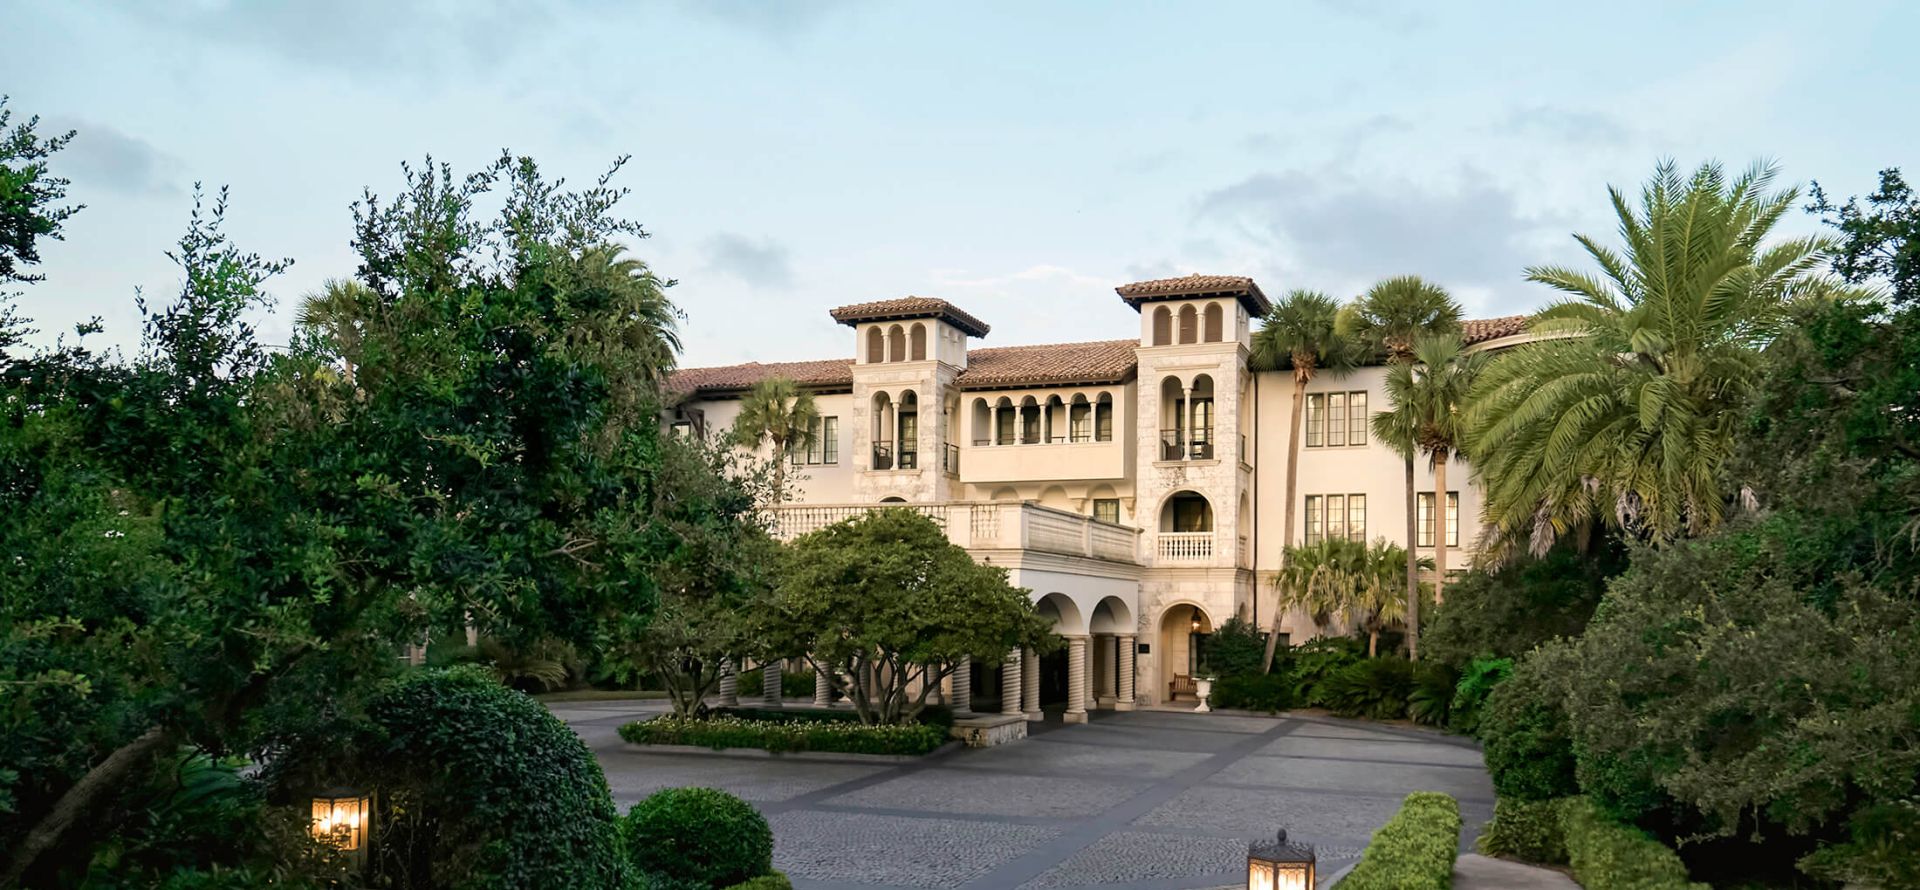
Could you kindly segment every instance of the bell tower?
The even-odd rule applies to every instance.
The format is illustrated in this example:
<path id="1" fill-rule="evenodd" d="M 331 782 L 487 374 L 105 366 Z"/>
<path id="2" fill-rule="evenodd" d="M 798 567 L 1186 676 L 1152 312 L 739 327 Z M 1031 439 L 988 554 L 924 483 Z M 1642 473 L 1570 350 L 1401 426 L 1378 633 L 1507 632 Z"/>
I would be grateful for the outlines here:
<path id="1" fill-rule="evenodd" d="M 942 299 L 911 296 L 839 307 L 831 311 L 833 319 L 854 329 L 856 345 L 853 379 L 852 463 L 856 471 L 855 490 L 862 499 L 876 503 L 891 500 L 929 502 L 949 499 L 961 490 L 953 447 L 958 445 L 958 394 L 954 381 L 967 367 L 968 338 L 986 337 L 989 326 Z"/>

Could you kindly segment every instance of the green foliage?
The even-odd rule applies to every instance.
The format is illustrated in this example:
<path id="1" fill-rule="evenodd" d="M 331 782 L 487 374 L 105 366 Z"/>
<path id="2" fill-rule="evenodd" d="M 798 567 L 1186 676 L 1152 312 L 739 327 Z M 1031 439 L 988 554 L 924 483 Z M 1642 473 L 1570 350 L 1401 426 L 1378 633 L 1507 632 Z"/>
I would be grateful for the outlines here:
<path id="1" fill-rule="evenodd" d="M 1405 594 L 1407 550 L 1378 538 L 1370 544 L 1341 538 L 1328 538 L 1314 544 L 1287 548 L 1285 567 L 1274 577 L 1281 609 L 1303 609 L 1323 627 L 1337 617 L 1365 628 L 1369 636 L 1368 655 L 1376 654 L 1379 634 L 1405 617 L 1407 604 Z"/>
<path id="2" fill-rule="evenodd" d="M 776 871 L 771 874 L 753 878 L 730 887 L 725 890 L 793 890 L 791 882 L 784 873 Z"/>
<path id="3" fill-rule="evenodd" d="M 1518 553 L 1501 565 L 1474 568 L 1446 587 L 1445 602 L 1428 613 L 1421 635 L 1421 658 L 1443 661 L 1461 669 L 1480 657 L 1516 658 L 1551 639 L 1575 636 L 1585 627 L 1605 591 L 1607 581 L 1625 569 L 1628 551 L 1613 537 L 1604 537 L 1584 549 L 1567 540 L 1554 545 L 1544 556 Z"/>
<path id="4" fill-rule="evenodd" d="M 1452 886 L 1453 866 L 1458 847 L 1461 822 L 1457 802 L 1446 794 L 1421 791 L 1409 794 L 1395 815 L 1373 835 L 1359 862 L 1339 886 L 1353 890 L 1418 890 L 1423 887 L 1444 890 Z"/>
<path id="5" fill-rule="evenodd" d="M 828 719 L 751 720 L 725 717 L 697 719 L 664 716 L 645 721 L 625 724 L 618 731 L 624 740 L 637 744 L 683 745 L 713 748 L 756 748 L 774 752 L 827 752 L 919 756 L 941 747 L 948 739 L 947 728 L 932 724 L 870 724 Z"/>
<path id="6" fill-rule="evenodd" d="M 1219 679 L 1263 673 L 1265 636 L 1258 627 L 1236 615 L 1223 622 L 1208 640 L 1205 669 Z"/>
<path id="7" fill-rule="evenodd" d="M 771 491 L 774 502 L 785 500 L 789 493 L 785 486 L 785 468 L 796 452 L 803 452 L 810 446 L 813 426 L 819 415 L 813 395 L 799 388 L 790 378 L 774 377 L 759 381 L 743 399 L 729 437 L 732 442 L 756 450 L 764 444 L 770 448 L 774 484 Z"/>
<path id="8" fill-rule="evenodd" d="M 1609 818 L 1587 798 L 1575 797 L 1559 802 L 1560 820 L 1569 863 L 1576 878 L 1583 886 L 1627 890 L 1705 890 L 1707 885 L 1691 882 L 1685 866 L 1675 852 L 1644 832 Z"/>
<path id="9" fill-rule="evenodd" d="M 1300 705 L 1310 707 L 1328 707 L 1322 689 L 1328 678 L 1365 658 L 1364 646 L 1350 638 L 1322 637 L 1292 649 L 1289 654 L 1291 666 L 1288 676 L 1293 685 L 1293 698 Z"/>
<path id="10" fill-rule="evenodd" d="M 1264 674 L 1256 672 L 1230 675 L 1221 678 L 1213 684 L 1209 701 L 1210 707 L 1276 713 L 1290 709 L 1294 703 L 1294 681 L 1283 672 Z"/>
<path id="11" fill-rule="evenodd" d="M 1515 667 L 1510 678 L 1495 687 L 1483 709 L 1479 728 L 1485 762 L 1495 789 L 1502 800 L 1531 801 L 1548 800 L 1576 794 L 1575 763 L 1566 710 L 1565 669 L 1568 654 L 1564 648 L 1546 647 L 1523 658 Z"/>
<path id="12" fill-rule="evenodd" d="M 1909 798 L 1859 809 L 1850 819 L 1848 838 L 1810 854 L 1799 862 L 1801 869 L 1812 876 L 1859 886 L 1894 888 L 1920 887 L 1920 800 Z"/>
<path id="13" fill-rule="evenodd" d="M 429 648 L 428 663 L 435 666 L 474 664 L 487 669 L 501 682 L 513 688 L 529 692 L 546 692 L 578 685 L 583 682 L 586 667 L 576 648 L 567 642 L 549 637 L 518 645 L 489 636 L 480 640 L 477 646 L 434 646 Z"/>
<path id="14" fill-rule="evenodd" d="M 805 653 L 817 669 L 825 665 L 831 676 L 857 678 L 850 686 L 838 679 L 858 713 L 868 722 L 899 723 L 911 720 L 925 704 L 926 697 L 966 657 L 985 663 L 999 662 L 1014 646 L 1041 653 L 1058 645 L 1049 621 L 1039 615 L 1026 590 L 1009 585 L 1005 568 L 977 563 L 928 518 L 906 508 L 881 508 L 805 535 L 785 548 L 772 604 L 758 612 L 768 650 L 783 653 Z M 917 681 L 918 695 L 907 692 Z"/>
<path id="15" fill-rule="evenodd" d="M 0 285 L 37 281 L 42 278 L 22 269 L 39 263 L 38 243 L 42 239 L 59 240 L 61 225 L 82 207 L 56 207 L 64 198 L 69 181 L 49 173 L 48 159 L 67 145 L 74 135 L 72 131 L 43 138 L 37 132 L 41 120 L 37 115 L 15 125 L 5 96 L 0 96 Z M 0 341 L 0 350 L 8 344 Z"/>
<path id="16" fill-rule="evenodd" d="M 472 667 L 419 670 L 390 682 L 369 705 L 366 724 L 356 728 L 344 745 L 333 733 L 318 733 L 292 746 L 279 783 L 295 794 L 319 784 L 321 776 L 342 776 L 378 789 L 382 843 L 370 867 L 375 875 L 400 887 L 518 888 L 536 886 L 622 888 L 629 875 L 619 851 L 618 819 L 601 768 L 577 735 L 532 698 L 501 686 L 485 671 Z"/>
<path id="17" fill-rule="evenodd" d="M 837 723 L 860 723 L 861 719 L 857 712 L 846 710 L 810 708 L 786 708 L 772 709 L 748 707 L 714 709 L 709 716 L 778 723 L 830 722 Z M 952 727 L 955 717 L 952 709 L 945 706 L 927 706 L 916 717 L 916 722 L 945 729 Z"/>
<path id="18" fill-rule="evenodd" d="M 648 887 L 657 890 L 713 890 L 772 875 L 773 836 L 767 821 L 753 806 L 728 793 L 710 788 L 670 788 L 655 793 L 632 807 L 623 821 L 622 833 L 627 856 Z"/>
<path id="19" fill-rule="evenodd" d="M 1383 279 L 1348 307 L 1344 324 L 1373 354 L 1386 356 L 1390 361 L 1403 363 L 1413 360 L 1416 342 L 1422 337 L 1457 333 L 1460 329 L 1461 308 L 1445 288 L 1414 275 L 1403 275 Z"/>
<path id="20" fill-rule="evenodd" d="M 1322 705 L 1338 715 L 1382 720 L 1403 719 L 1408 713 L 1408 699 L 1414 685 L 1413 662 L 1396 657 L 1366 659 L 1346 666 L 1328 675 L 1316 689 L 1316 698 Z"/>
<path id="21" fill-rule="evenodd" d="M 1478 851 L 1486 855 L 1551 865 L 1567 862 L 1566 842 L 1561 823 L 1562 800 L 1524 800 L 1502 797 L 1496 801 L 1493 818 L 1484 828 L 1477 842 Z"/>
<path id="22" fill-rule="evenodd" d="M 1407 716 L 1420 724 L 1434 726 L 1450 726 L 1450 711 L 1459 679 L 1458 673 L 1444 663 L 1429 661 L 1414 664 L 1413 684 L 1407 698 Z"/>
<path id="23" fill-rule="evenodd" d="M 781 677 L 782 696 L 786 698 L 795 698 L 812 699 L 816 686 L 816 678 L 812 671 L 789 671 L 784 672 Z"/>
<path id="24" fill-rule="evenodd" d="M 1448 706 L 1450 726 L 1457 731 L 1472 734 L 1479 729 L 1483 709 L 1494 688 L 1512 676 L 1514 664 L 1511 658 L 1480 658 L 1472 661 L 1458 677 Z"/>
<path id="25" fill-rule="evenodd" d="M 1793 189 L 1769 193 L 1775 170 L 1759 165 L 1730 180 L 1718 164 L 1704 164 L 1686 178 L 1669 162 L 1657 167 L 1636 210 L 1619 191 L 1609 189 L 1625 245 L 1624 254 L 1579 235 L 1600 275 L 1559 267 L 1530 267 L 1527 277 L 1571 296 L 1537 314 L 1531 329 L 1551 336 L 1503 352 L 1480 378 L 1467 414 L 1468 448 L 1485 488 L 1484 512 L 1497 549 L 1525 540 L 1542 549 L 1557 536 L 1604 522 L 1632 537 L 1665 540 L 1707 532 L 1721 523 L 1725 513 L 1724 469 L 1762 370 L 1761 350 L 1786 326 L 1795 303 L 1840 295 L 1845 290 L 1816 271 L 1832 244 L 1822 237 L 1766 241 L 1797 198 Z"/>
<path id="26" fill-rule="evenodd" d="M 1850 198 L 1845 205 L 1835 206 L 1826 197 L 1816 181 L 1812 188 L 1813 202 L 1809 209 L 1822 215 L 1825 222 L 1840 232 L 1840 243 L 1833 256 L 1833 270 L 1848 281 L 1860 284 L 1886 282 L 1894 302 L 1901 305 L 1920 304 L 1920 202 L 1897 168 L 1880 170 L 1878 189 L 1866 197 L 1867 207 L 1863 209 L 1856 198 Z"/>

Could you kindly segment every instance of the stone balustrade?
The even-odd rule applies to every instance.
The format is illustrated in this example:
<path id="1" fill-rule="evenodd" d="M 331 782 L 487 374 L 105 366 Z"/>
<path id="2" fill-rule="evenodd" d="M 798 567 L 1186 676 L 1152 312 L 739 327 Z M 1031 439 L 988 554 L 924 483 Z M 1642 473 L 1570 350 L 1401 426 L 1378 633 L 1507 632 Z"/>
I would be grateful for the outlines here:
<path id="1" fill-rule="evenodd" d="M 977 502 L 957 501 L 938 504 L 901 504 L 896 506 L 917 511 L 942 528 L 953 543 L 971 550 L 996 549 L 1022 549 L 1116 562 L 1139 563 L 1139 530 L 1098 521 L 1079 514 L 1025 502 Z M 786 541 L 877 508 L 871 504 L 783 505 L 770 510 L 774 537 Z"/>

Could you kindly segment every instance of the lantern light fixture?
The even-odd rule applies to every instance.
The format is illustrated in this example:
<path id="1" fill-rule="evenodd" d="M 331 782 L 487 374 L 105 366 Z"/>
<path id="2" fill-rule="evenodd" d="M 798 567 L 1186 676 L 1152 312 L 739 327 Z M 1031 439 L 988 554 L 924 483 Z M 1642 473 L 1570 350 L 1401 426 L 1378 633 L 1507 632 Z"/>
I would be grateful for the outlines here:
<path id="1" fill-rule="evenodd" d="M 1248 890 L 1314 890 L 1316 878 L 1315 870 L 1316 858 L 1313 846 L 1289 842 L 1285 829 L 1279 829 L 1274 840 L 1250 843 L 1248 855 Z"/>
<path id="2" fill-rule="evenodd" d="M 368 830 L 372 819 L 372 802 L 370 794 L 350 787 L 336 787 L 314 796 L 311 801 L 311 832 L 316 841 L 350 854 L 356 859 L 362 858 L 367 845 Z"/>

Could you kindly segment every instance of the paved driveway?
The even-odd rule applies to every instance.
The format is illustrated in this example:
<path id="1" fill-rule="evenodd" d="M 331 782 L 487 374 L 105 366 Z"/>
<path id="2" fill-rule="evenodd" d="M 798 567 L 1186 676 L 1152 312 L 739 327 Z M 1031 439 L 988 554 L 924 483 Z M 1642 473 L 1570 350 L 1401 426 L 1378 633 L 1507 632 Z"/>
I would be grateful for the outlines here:
<path id="1" fill-rule="evenodd" d="M 1026 741 L 990 749 L 960 750 L 901 765 L 650 753 L 619 741 L 614 727 L 654 709 L 648 704 L 599 702 L 553 705 L 596 752 L 621 810 L 660 787 L 695 785 L 722 788 L 754 803 L 770 820 L 776 837 L 775 862 L 801 888 L 1041 888 L 1096 887 L 1135 890 L 1244 886 L 1245 844 L 1284 825 L 1293 837 L 1317 845 L 1323 878 L 1349 863 L 1410 790 L 1443 790 L 1461 800 L 1469 840 L 1491 815 L 1493 795 L 1478 748 L 1469 741 L 1433 733 L 1313 716 L 1270 718 L 1164 712 L 1100 713 L 1090 725 L 1067 727 L 1049 723 Z"/>

